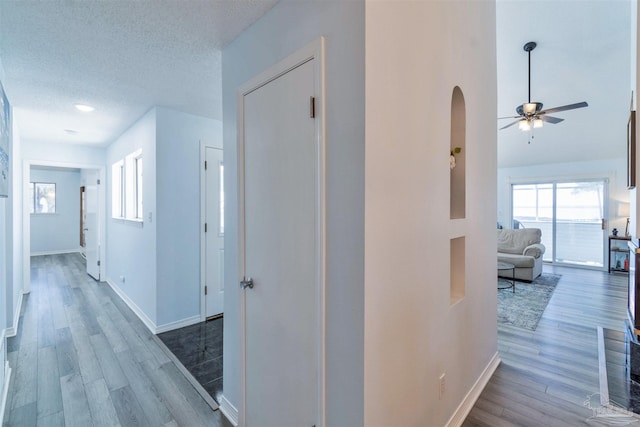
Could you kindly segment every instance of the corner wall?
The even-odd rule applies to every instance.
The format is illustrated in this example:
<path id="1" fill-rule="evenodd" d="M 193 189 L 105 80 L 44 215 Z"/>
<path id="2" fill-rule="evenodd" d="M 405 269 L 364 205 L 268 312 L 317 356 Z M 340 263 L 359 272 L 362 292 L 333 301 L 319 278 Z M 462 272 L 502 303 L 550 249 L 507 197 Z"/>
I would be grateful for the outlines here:
<path id="1" fill-rule="evenodd" d="M 8 138 L 2 143 L 9 158 L 7 182 L 8 186 L 8 197 L 0 197 L 0 416 L 4 416 L 11 369 L 7 360 L 6 337 L 14 321 L 14 313 L 19 309 L 14 305 L 15 273 L 13 267 L 15 262 L 14 241 L 20 237 L 15 234 L 13 218 L 16 213 L 14 209 L 15 200 L 14 185 L 16 177 L 14 167 L 16 152 L 13 133 L 15 126 L 13 118 L 13 111 L 9 99 L 9 94 L 5 93 L 7 100 L 3 99 L 3 108 L 7 108 L 9 115 L 6 119 L 8 125 L 7 134 L 0 136 Z M 4 77 L 4 71 L 0 61 L 0 86 Z"/>
<path id="2" fill-rule="evenodd" d="M 157 208 L 156 222 L 157 238 L 157 324 L 159 328 L 164 329 L 182 326 L 200 321 L 201 282 L 200 277 L 200 240 L 202 233 L 200 213 L 200 174 L 202 167 L 200 156 L 200 141 L 210 143 L 218 146 L 222 146 L 222 122 L 159 107 L 156 110 L 157 119 L 156 142 L 156 187 L 158 191 L 156 198 Z"/>
<path id="3" fill-rule="evenodd" d="M 363 426 L 363 375 L 364 225 L 364 78 L 364 1 L 281 1 L 263 17 L 246 30 L 222 52 L 225 177 L 227 199 L 225 203 L 225 251 L 224 398 L 233 406 L 240 408 L 240 357 L 238 353 L 240 337 L 240 298 L 238 260 L 238 228 L 237 131 L 236 90 L 242 84 L 320 36 L 325 36 L 326 152 L 326 370 L 326 426 Z"/>
<path id="4" fill-rule="evenodd" d="M 466 394 L 480 391 L 497 361 L 495 266 L 496 170 L 496 14 L 494 2 L 392 2 L 366 1 L 366 124 L 365 283 L 364 426 L 441 426 L 462 421 L 473 400 Z M 464 219 L 449 220 L 451 103 L 454 86 L 461 88 L 466 104 L 466 213 Z M 465 262 L 466 279 L 464 297 L 455 304 L 450 303 L 450 261 L 456 269 L 456 263 Z M 450 238 L 465 236 L 466 260 L 450 258 Z M 439 376 L 445 374 L 445 393 L 439 398 Z"/>
<path id="5" fill-rule="evenodd" d="M 12 208 L 12 265 L 13 269 L 12 274 L 12 287 L 7 289 L 7 328 L 10 329 L 12 334 L 17 331 L 17 325 L 24 283 L 23 272 L 23 214 L 22 191 L 22 172 L 23 168 L 21 150 L 21 144 L 17 122 L 13 120 L 12 148 L 13 156 L 11 163 L 13 170 L 11 174 L 13 199 L 11 200 Z"/>
<path id="6" fill-rule="evenodd" d="M 126 296 L 125 301 L 136 306 L 136 314 L 146 316 L 146 323 L 157 323 L 156 303 L 156 224 L 155 220 L 156 206 L 156 169 L 156 110 L 152 109 L 148 112 L 106 149 L 106 209 L 105 213 L 106 223 L 106 279 L 122 293 Z M 143 212 L 144 224 L 112 218 L 112 176 L 111 165 L 140 148 L 142 149 L 143 163 Z M 145 220 L 152 214 L 152 221 Z"/>

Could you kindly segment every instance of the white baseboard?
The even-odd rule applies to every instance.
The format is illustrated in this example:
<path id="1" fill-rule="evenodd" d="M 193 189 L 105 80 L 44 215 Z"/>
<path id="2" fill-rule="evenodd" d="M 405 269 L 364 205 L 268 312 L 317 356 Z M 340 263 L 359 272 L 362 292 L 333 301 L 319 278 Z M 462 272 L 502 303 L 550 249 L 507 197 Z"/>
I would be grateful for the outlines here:
<path id="1" fill-rule="evenodd" d="M 224 395 L 222 395 L 220 401 L 219 409 L 220 411 L 234 427 L 237 427 L 239 423 L 239 414 L 237 409 L 226 399 Z"/>
<path id="2" fill-rule="evenodd" d="M 76 253 L 80 253 L 82 249 L 78 248 L 73 248 L 75 249 L 54 250 L 48 251 L 43 251 L 31 252 L 31 256 L 55 255 L 59 254 Z"/>
<path id="3" fill-rule="evenodd" d="M 111 278 L 107 278 L 107 282 L 114 291 L 140 319 L 151 332 L 153 335 L 157 334 L 157 327 L 154 322 L 150 319 L 148 317 L 129 297 L 115 284 Z"/>
<path id="4" fill-rule="evenodd" d="M 458 427 L 462 425 L 474 405 L 495 371 L 501 362 L 498 352 L 496 352 L 489 363 L 471 389 L 467 394 L 454 413 L 446 424 L 447 427 Z"/>
<path id="5" fill-rule="evenodd" d="M 192 325 L 201 322 L 200 314 L 192 317 L 165 324 L 156 327 L 156 334 L 158 334 L 180 328 Z"/>
<path id="6" fill-rule="evenodd" d="M 2 396 L 0 404 L 0 416 L 4 421 L 5 417 L 5 412 L 7 401 L 11 375 L 12 374 L 12 370 L 10 366 L 8 361 L 5 361 L 5 370 L 4 379 L 5 379 L 2 390 Z"/>
<path id="7" fill-rule="evenodd" d="M 20 315 L 21 309 L 23 302 L 23 298 L 24 292 L 20 292 L 19 298 L 17 306 L 14 315 L 13 326 L 6 329 L 5 333 L 5 337 L 13 337 L 17 335 L 19 324 Z"/>

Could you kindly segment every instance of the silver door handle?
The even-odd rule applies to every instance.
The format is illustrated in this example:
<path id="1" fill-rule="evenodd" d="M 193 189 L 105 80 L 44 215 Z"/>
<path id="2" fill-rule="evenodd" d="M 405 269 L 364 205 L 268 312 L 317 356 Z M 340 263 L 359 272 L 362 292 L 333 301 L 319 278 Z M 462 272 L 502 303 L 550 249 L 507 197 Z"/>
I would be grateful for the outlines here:
<path id="1" fill-rule="evenodd" d="M 250 288 L 251 290 L 254 286 L 254 283 L 252 278 L 251 277 L 247 277 L 239 283 L 241 284 L 241 285 L 243 289 Z"/>

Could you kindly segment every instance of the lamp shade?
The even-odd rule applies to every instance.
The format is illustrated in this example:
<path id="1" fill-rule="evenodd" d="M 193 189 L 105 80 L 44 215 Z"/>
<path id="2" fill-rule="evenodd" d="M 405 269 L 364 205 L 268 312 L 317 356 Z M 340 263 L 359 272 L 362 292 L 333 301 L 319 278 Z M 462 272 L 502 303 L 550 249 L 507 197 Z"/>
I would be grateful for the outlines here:
<path id="1" fill-rule="evenodd" d="M 536 128 L 542 128 L 544 123 L 542 119 L 540 118 L 535 118 L 533 121 L 533 127 Z"/>
<path id="2" fill-rule="evenodd" d="M 519 121 L 518 125 L 520 130 L 525 131 L 529 131 L 531 128 L 531 126 L 528 120 L 524 119 L 523 119 Z"/>
<path id="3" fill-rule="evenodd" d="M 629 217 L 630 213 L 630 204 L 627 202 L 618 202 L 617 212 L 617 216 L 620 217 Z"/>

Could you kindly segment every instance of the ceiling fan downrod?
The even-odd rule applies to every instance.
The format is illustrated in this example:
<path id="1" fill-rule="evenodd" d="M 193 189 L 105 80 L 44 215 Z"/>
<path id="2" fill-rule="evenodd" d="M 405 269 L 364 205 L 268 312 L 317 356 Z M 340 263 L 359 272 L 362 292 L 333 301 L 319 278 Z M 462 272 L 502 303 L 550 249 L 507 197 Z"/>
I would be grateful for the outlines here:
<path id="1" fill-rule="evenodd" d="M 528 102 L 530 105 L 531 101 L 531 51 L 537 46 L 536 42 L 530 41 L 525 44 L 523 48 L 528 54 Z"/>

